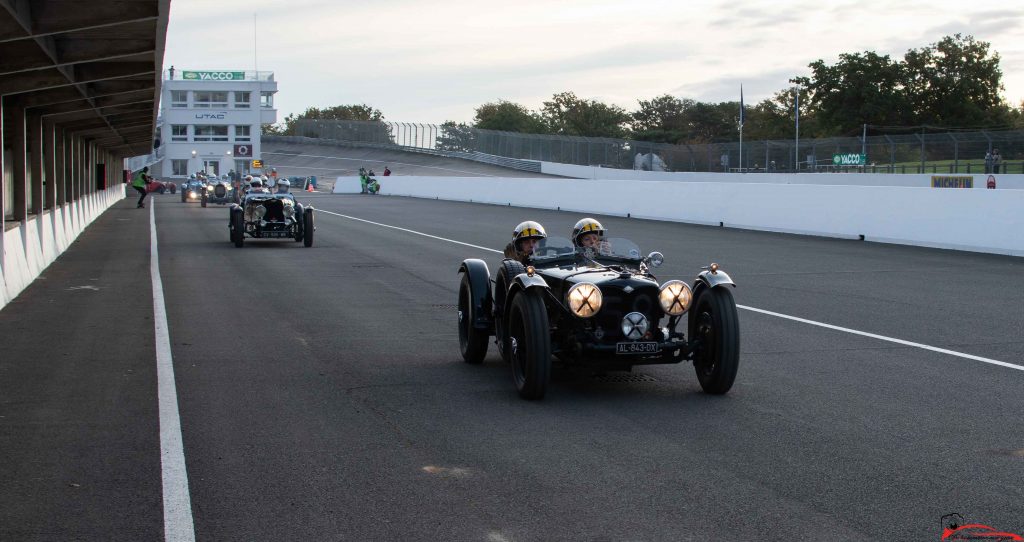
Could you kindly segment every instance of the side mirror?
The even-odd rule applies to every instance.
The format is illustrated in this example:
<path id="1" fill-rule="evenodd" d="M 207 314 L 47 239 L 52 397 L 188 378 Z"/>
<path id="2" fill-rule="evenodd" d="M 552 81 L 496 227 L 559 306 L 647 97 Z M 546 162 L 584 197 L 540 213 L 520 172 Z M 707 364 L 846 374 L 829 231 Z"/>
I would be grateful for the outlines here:
<path id="1" fill-rule="evenodd" d="M 650 265 L 653 269 L 661 266 L 664 262 L 664 257 L 662 253 L 656 251 L 652 251 L 645 259 L 646 263 Z"/>

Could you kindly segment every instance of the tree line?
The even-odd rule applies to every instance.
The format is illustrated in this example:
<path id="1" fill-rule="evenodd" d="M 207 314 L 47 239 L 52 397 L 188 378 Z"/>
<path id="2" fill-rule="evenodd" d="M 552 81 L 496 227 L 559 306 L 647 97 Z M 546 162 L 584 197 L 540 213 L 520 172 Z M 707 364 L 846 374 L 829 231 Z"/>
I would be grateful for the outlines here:
<path id="1" fill-rule="evenodd" d="M 923 48 L 908 50 L 900 60 L 871 51 L 841 54 L 833 65 L 819 59 L 809 64 L 810 74 L 790 78 L 792 85 L 755 104 L 747 105 L 744 114 L 744 139 L 756 140 L 792 138 L 794 133 L 795 103 L 799 101 L 800 135 L 807 138 L 859 135 L 866 124 L 870 133 L 951 129 L 997 129 L 1024 128 L 1024 103 L 1014 108 L 1002 98 L 1003 85 L 999 54 L 986 42 L 955 33 Z M 740 101 L 702 102 L 667 94 L 639 102 L 633 111 L 597 100 L 581 98 L 569 91 L 556 93 L 537 110 L 504 99 L 477 106 L 472 124 L 447 122 L 441 126 L 447 132 L 460 132 L 472 128 L 524 133 L 617 138 L 676 144 L 698 144 L 736 141 L 738 134 Z M 322 109 L 310 108 L 298 116 L 289 114 L 283 125 L 265 128 L 264 133 L 296 134 L 297 120 L 308 119 L 384 121 L 382 112 L 365 104 Z"/>

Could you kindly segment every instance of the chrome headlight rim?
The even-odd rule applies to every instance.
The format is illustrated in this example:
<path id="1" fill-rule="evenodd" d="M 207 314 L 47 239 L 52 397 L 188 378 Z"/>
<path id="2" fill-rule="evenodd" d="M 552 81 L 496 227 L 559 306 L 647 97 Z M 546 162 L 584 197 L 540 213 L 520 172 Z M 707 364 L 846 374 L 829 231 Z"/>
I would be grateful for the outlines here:
<path id="1" fill-rule="evenodd" d="M 686 313 L 692 304 L 693 298 L 692 289 L 686 282 L 679 280 L 669 280 L 660 287 L 658 297 L 659 303 L 663 311 L 670 316 L 680 316 Z"/>
<path id="2" fill-rule="evenodd" d="M 647 336 L 650 326 L 650 322 L 646 316 L 640 312 L 631 312 L 624 316 L 620 324 L 620 328 L 625 338 L 631 340 L 640 340 Z"/>
<path id="3" fill-rule="evenodd" d="M 253 212 L 254 216 L 258 219 L 262 219 L 266 215 L 267 209 L 264 205 L 260 204 L 253 207 Z"/>
<path id="4" fill-rule="evenodd" d="M 596 284 L 589 282 L 582 282 L 574 285 L 570 288 L 566 295 L 566 302 L 570 311 L 575 316 L 582 319 L 590 318 L 596 315 L 600 311 L 603 304 L 603 295 L 600 289 Z"/>

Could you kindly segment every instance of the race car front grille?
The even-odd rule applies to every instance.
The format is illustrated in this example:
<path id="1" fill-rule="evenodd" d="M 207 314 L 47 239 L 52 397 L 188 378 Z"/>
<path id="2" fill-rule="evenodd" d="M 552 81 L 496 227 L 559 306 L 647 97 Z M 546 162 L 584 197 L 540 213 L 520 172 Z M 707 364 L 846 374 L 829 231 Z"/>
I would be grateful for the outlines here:
<path id="1" fill-rule="evenodd" d="M 214 189 L 214 193 L 217 197 L 222 198 L 226 196 L 226 188 L 222 185 L 217 185 Z"/>
<path id="2" fill-rule="evenodd" d="M 626 293 L 620 289 L 609 290 L 602 287 L 603 299 L 602 308 L 594 318 L 594 323 L 603 329 L 605 341 L 615 341 L 624 340 L 621 329 L 621 323 L 626 314 L 633 312 L 638 312 L 646 316 L 652 327 L 656 325 L 663 314 L 657 300 L 657 290 L 643 290 Z"/>

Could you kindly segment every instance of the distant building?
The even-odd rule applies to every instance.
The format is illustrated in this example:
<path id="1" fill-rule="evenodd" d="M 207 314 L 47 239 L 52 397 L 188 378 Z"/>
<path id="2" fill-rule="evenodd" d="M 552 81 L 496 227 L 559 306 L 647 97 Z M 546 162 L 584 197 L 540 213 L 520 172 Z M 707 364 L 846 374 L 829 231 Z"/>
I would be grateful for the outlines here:
<path id="1" fill-rule="evenodd" d="M 272 72 L 193 70 L 164 71 L 158 129 L 160 145 L 149 158 L 151 173 L 160 178 L 183 178 L 201 170 L 210 174 L 225 175 L 232 169 L 240 174 L 250 171 L 252 160 L 261 158 L 261 124 L 276 123 L 274 103 L 277 85 Z"/>

